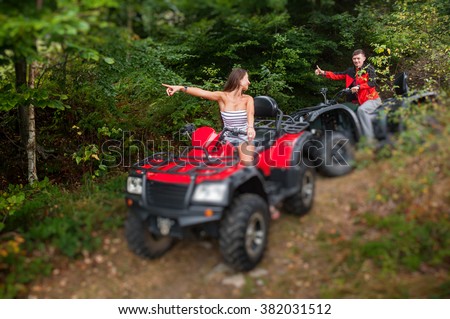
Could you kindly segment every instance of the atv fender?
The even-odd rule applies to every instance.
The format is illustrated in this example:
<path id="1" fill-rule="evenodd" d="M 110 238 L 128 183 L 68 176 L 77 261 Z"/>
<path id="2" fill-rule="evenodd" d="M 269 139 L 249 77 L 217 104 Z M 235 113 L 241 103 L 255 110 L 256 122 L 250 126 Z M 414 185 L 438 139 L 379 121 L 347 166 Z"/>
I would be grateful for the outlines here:
<path id="1" fill-rule="evenodd" d="M 231 204 L 236 193 L 253 193 L 258 195 L 262 198 L 267 202 L 268 198 L 267 193 L 264 187 L 264 178 L 261 172 L 255 167 L 245 167 L 244 169 L 240 170 L 234 174 L 230 177 L 229 186 L 229 194 L 227 206 L 231 205 Z"/>
<path id="2" fill-rule="evenodd" d="M 350 108 L 343 104 L 338 104 L 329 106 L 313 111 L 309 113 L 308 122 L 312 123 L 327 113 L 332 112 L 338 115 L 342 114 L 346 116 L 351 122 L 354 132 L 342 132 L 346 134 L 351 133 L 350 135 L 354 136 L 357 142 L 362 135 L 361 127 L 357 117 L 356 113 L 350 109 Z M 322 127 L 319 129 L 326 130 L 334 130 L 334 128 L 328 127 Z M 313 130 L 315 128 L 313 124 L 312 126 Z"/>
<path id="3" fill-rule="evenodd" d="M 293 145 L 293 149 L 288 169 L 288 173 L 283 174 L 284 178 L 283 184 L 285 185 L 288 190 L 285 194 L 285 196 L 289 196 L 299 191 L 300 186 L 298 184 L 298 180 L 300 177 L 302 169 L 301 168 L 302 165 L 309 166 L 313 165 L 310 159 L 311 155 L 310 152 L 314 152 L 314 135 L 310 132 L 304 132 L 300 137 L 296 139 Z"/>
<path id="4" fill-rule="evenodd" d="M 305 131 L 301 135 L 287 141 L 291 143 L 292 151 L 283 166 L 271 167 L 269 176 L 266 183 L 267 187 L 268 200 L 271 205 L 276 205 L 285 199 L 297 193 L 301 190 L 301 186 L 298 182 L 301 176 L 305 166 L 311 166 L 307 153 L 309 152 L 309 145 L 313 145 L 312 140 L 314 136 L 311 132 Z"/>
<path id="5" fill-rule="evenodd" d="M 310 156 L 309 152 L 311 151 L 311 147 L 313 142 L 314 136 L 311 132 L 304 132 L 294 143 L 293 147 L 293 151 L 291 155 L 290 163 L 290 167 L 292 167 L 298 165 L 301 161 L 305 160 L 309 160 Z"/>

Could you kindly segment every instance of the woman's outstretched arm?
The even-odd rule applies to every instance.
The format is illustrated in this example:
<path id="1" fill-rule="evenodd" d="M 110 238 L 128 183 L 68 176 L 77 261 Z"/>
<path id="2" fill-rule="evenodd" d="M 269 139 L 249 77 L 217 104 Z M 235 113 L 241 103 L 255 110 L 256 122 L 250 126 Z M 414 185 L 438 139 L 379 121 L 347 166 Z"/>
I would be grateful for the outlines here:
<path id="1" fill-rule="evenodd" d="M 175 85 L 161 84 L 167 88 L 166 91 L 169 96 L 173 96 L 176 92 L 181 91 L 190 95 L 210 100 L 215 101 L 217 101 L 221 99 L 223 92 L 219 91 L 215 91 L 213 92 L 194 87 L 184 86 Z"/>

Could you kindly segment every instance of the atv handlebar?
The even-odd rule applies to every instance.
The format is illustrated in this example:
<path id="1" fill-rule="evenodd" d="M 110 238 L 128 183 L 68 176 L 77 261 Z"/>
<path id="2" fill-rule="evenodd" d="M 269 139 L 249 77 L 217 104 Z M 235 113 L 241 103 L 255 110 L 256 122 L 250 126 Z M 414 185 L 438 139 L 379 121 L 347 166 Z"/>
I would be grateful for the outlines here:
<path id="1" fill-rule="evenodd" d="M 339 91 L 335 94 L 331 100 L 329 100 L 327 99 L 327 95 L 328 89 L 326 88 L 321 88 L 320 91 L 320 95 L 321 93 L 324 98 L 324 103 L 328 105 L 337 104 L 336 99 L 340 97 L 344 94 L 350 93 L 351 91 L 351 89 L 349 88 L 345 88 Z"/>
<path id="2" fill-rule="evenodd" d="M 181 134 L 190 136 L 196 129 L 196 128 L 195 124 L 191 123 L 189 123 L 184 126 L 184 127 L 180 129 L 180 132 Z"/>

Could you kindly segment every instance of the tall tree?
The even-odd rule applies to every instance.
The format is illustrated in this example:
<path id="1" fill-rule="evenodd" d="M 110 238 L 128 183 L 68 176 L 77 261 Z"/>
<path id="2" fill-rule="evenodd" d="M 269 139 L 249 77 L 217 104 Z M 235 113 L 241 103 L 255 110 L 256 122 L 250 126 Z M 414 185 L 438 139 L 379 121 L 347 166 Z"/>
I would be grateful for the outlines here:
<path id="1" fill-rule="evenodd" d="M 64 109 L 64 105 L 61 101 L 62 96 L 40 88 L 36 86 L 36 78 L 42 65 L 48 65 L 55 56 L 65 57 L 64 48 L 70 47 L 70 52 L 83 58 L 97 60 L 99 59 L 99 53 L 84 44 L 80 35 L 86 35 L 93 27 L 102 23 L 100 11 L 111 6 L 117 6 L 117 0 L 82 0 L 75 2 L 67 0 L 27 0 L 19 2 L 12 0 L 0 0 L 0 59 L 10 59 L 14 65 L 15 75 L 15 86 L 5 85 L 2 89 L 0 95 L 0 111 L 7 111 L 17 107 L 20 130 L 21 142 L 27 154 L 28 180 L 31 184 L 37 179 L 36 152 L 35 107 L 48 107 Z"/>
<path id="2" fill-rule="evenodd" d="M 24 106 L 28 108 L 24 115 L 25 115 L 25 118 L 20 119 L 27 124 L 26 125 L 27 139 L 25 145 L 27 156 L 28 175 L 27 177 L 30 184 L 34 183 L 38 178 L 37 174 L 36 159 L 36 140 L 35 117 L 35 108 L 33 104 L 28 104 L 30 105 Z M 35 88 L 35 84 L 36 76 L 38 65 L 36 60 L 31 62 L 29 67 L 28 78 L 28 86 L 31 90 Z M 36 0 L 36 11 L 39 12 L 42 8 L 43 4 L 43 0 Z"/>

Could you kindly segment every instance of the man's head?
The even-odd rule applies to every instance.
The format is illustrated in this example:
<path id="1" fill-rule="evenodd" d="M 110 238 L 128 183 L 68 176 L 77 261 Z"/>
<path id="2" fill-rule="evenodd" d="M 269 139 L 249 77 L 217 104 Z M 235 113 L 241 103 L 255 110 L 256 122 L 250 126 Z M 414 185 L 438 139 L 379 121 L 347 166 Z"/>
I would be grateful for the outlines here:
<path id="1" fill-rule="evenodd" d="M 366 57 L 364 51 L 360 49 L 353 51 L 353 53 L 352 60 L 354 64 L 357 68 L 361 68 L 363 65 L 366 59 Z"/>

